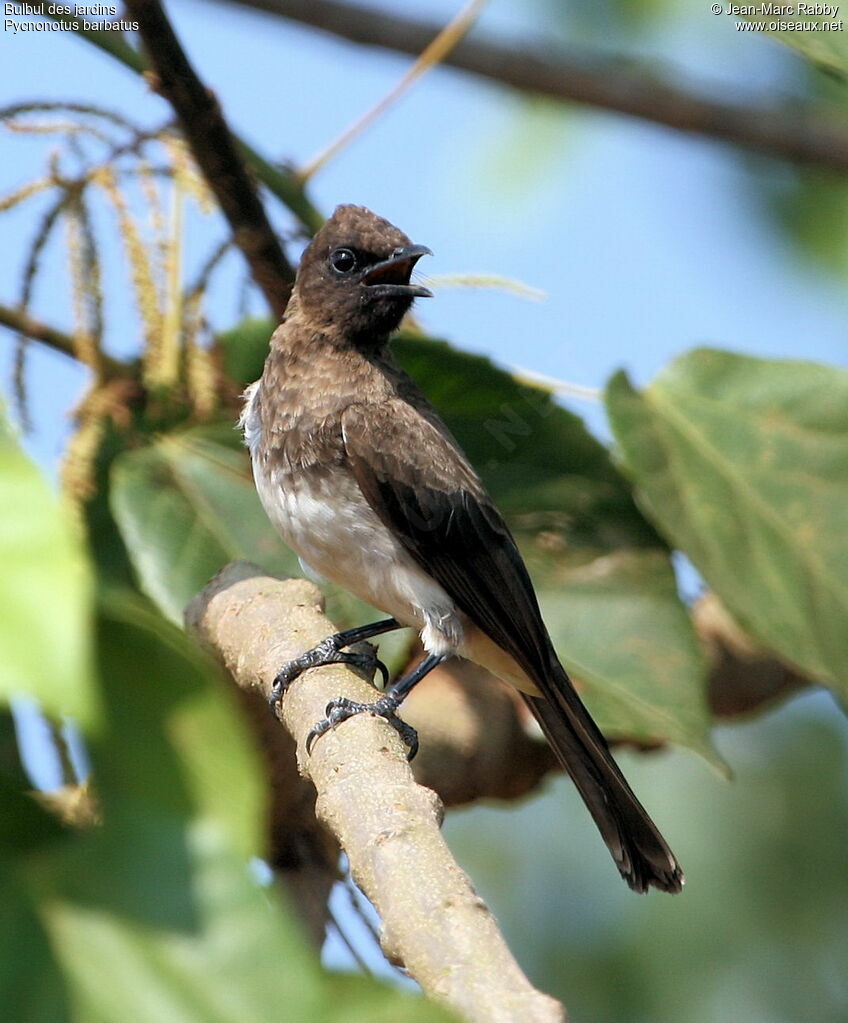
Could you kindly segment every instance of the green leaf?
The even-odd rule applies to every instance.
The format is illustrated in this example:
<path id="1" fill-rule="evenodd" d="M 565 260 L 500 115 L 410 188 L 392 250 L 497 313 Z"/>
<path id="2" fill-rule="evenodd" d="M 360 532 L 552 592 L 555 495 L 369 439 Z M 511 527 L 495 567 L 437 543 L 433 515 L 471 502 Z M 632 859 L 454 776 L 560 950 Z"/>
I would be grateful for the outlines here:
<path id="1" fill-rule="evenodd" d="M 642 394 L 637 393 L 622 372 L 610 381 L 607 397 L 609 414 L 628 467 L 636 482 L 645 508 L 675 546 L 685 552 L 742 626 L 767 646 L 815 677 L 829 679 L 843 696 L 848 695 L 848 544 L 848 372 L 802 361 L 770 361 L 702 348 L 678 359 Z"/>
<path id="2" fill-rule="evenodd" d="M 125 814 L 128 826 L 144 827 L 145 815 L 152 811 L 176 820 L 191 815 L 213 829 L 227 833 L 233 848 L 246 859 L 263 849 L 262 822 L 265 794 L 259 783 L 260 769 L 252 738 L 248 734 L 232 688 L 218 669 L 183 633 L 152 612 L 133 594 L 113 592 L 102 606 L 98 632 L 98 658 L 108 729 L 92 743 L 93 768 L 105 813 Z M 161 884 L 161 873 L 151 873 L 152 884 Z"/>
<path id="3" fill-rule="evenodd" d="M 845 23 L 837 3 L 835 14 L 819 14 L 797 13 L 797 5 L 789 4 L 790 12 L 776 16 L 765 17 L 759 12 L 745 16 L 745 22 L 740 23 L 739 30 L 753 38 L 766 34 L 778 40 L 797 52 L 821 70 L 844 79 L 848 68 L 848 42 L 846 38 Z M 752 30 L 746 33 L 747 23 L 753 25 L 766 25 L 767 32 Z"/>
<path id="4" fill-rule="evenodd" d="M 296 555 L 282 543 L 271 525 L 256 494 L 247 454 L 235 429 L 228 426 L 199 428 L 163 436 L 147 448 L 125 453 L 115 463 L 112 478 L 112 508 L 143 590 L 174 623 L 182 623 L 183 609 L 217 571 L 231 561 L 241 559 L 254 561 L 272 573 L 294 576 L 304 575 Z M 379 613 L 340 588 L 327 583 L 327 613 L 340 628 L 375 620 Z M 381 657 L 391 669 L 405 664 L 409 635 L 400 632 L 381 641 Z"/>
<path id="5" fill-rule="evenodd" d="M 539 595 L 543 613 L 560 656 L 581 683 L 589 705 L 604 730 L 614 736 L 648 742 L 668 741 L 683 744 L 716 761 L 708 740 L 709 719 L 705 702 L 705 668 L 687 611 L 679 599 L 666 546 L 635 506 L 630 485 L 613 465 L 607 449 L 591 436 L 580 418 L 560 407 L 548 391 L 523 384 L 487 359 L 459 352 L 438 341 L 404 338 L 395 343 L 400 361 L 427 393 L 481 473 L 517 538 Z"/>
<path id="6" fill-rule="evenodd" d="M 244 863 L 233 855 L 219 836 L 196 829 L 189 832 L 190 895 L 195 913 L 191 928 L 133 920 L 106 907 L 86 905 L 67 893 L 62 859 L 31 870 L 38 887 L 51 893 L 41 907 L 56 953 L 70 987 L 75 1019 L 122 1023 L 128 1019 L 167 1021 L 171 1023 L 243 1023 L 274 1018 L 284 1005 L 287 1019 L 319 1022 L 323 999 L 320 968 L 288 915 L 276 909 L 250 877 Z M 95 871 L 105 863 L 101 858 L 72 861 L 74 868 Z M 167 900 L 173 896 L 167 888 L 157 897 Z M 158 821 L 149 823 L 155 838 Z M 141 885 L 146 880 L 135 875 L 134 880 Z M 145 882 L 153 887 L 155 877 Z"/>
<path id="7" fill-rule="evenodd" d="M 572 673 L 589 708 L 606 736 L 646 743 L 670 742 L 688 746 L 716 764 L 718 760 L 708 740 L 710 721 L 705 695 L 705 664 L 685 609 L 678 598 L 675 577 L 666 555 L 658 551 L 637 550 L 608 555 L 578 569 L 564 569 L 542 559 L 529 558 L 545 620 L 567 669 Z"/>
<path id="8" fill-rule="evenodd" d="M 258 853 L 265 814 L 259 791 L 260 768 L 231 695 L 187 639 L 133 596 L 114 592 L 103 602 L 98 639 L 99 667 L 103 685 L 103 729 L 90 742 L 103 824 L 84 832 L 69 832 L 65 841 L 18 854 L 0 903 L 8 956 L 0 961 L 0 1002 L 13 1019 L 123 1023 L 129 1019 L 192 1023 L 253 1023 L 283 1017 L 305 1023 L 334 1023 L 357 1019 L 405 1021 L 448 1020 L 446 1013 L 365 979 L 328 978 L 277 890 L 264 890 L 251 875 L 247 858 Z"/>
<path id="9" fill-rule="evenodd" d="M 780 225 L 799 248 L 802 254 L 830 273 L 843 275 L 848 267 L 848 185 L 843 176 L 836 176 L 820 167 L 796 167 L 768 185 L 772 195 L 770 206 Z"/>
<path id="10" fill-rule="evenodd" d="M 23 1023 L 71 1023 L 65 981 L 50 947 L 47 934 L 38 912 L 38 898 L 14 869 L 0 862 L 0 1004 L 5 1018 Z"/>
<path id="11" fill-rule="evenodd" d="M 0 809 L 2 813 L 3 827 L 0 831 L 0 856 L 7 854 L 14 854 L 37 848 L 64 835 L 64 830 L 55 817 L 43 808 L 32 793 L 22 789 L 0 774 Z"/>
<path id="12" fill-rule="evenodd" d="M 337 974 L 326 977 L 328 989 L 326 1015 L 315 1023 L 340 1023 L 443 1023 L 459 1023 L 459 1018 L 444 1008 L 417 995 L 392 990 L 364 977 Z"/>
<path id="13" fill-rule="evenodd" d="M 268 351 L 270 338 L 276 326 L 271 320 L 259 318 L 244 319 L 232 329 L 215 336 L 216 349 L 221 353 L 222 368 L 229 379 L 244 388 L 261 376 Z"/>
<path id="14" fill-rule="evenodd" d="M 486 358 L 457 351 L 445 342 L 404 336 L 392 343 L 399 361 L 427 394 L 486 483 L 495 500 L 514 528 L 559 532 L 570 553 L 580 549 L 593 554 L 630 546 L 662 547 L 662 542 L 633 503 L 630 487 L 611 462 L 607 449 L 589 433 L 581 418 L 558 405 L 550 391 L 520 382 Z"/>
<path id="15" fill-rule="evenodd" d="M 112 471 L 111 506 L 143 590 L 173 622 L 181 623 L 184 608 L 217 571 L 232 560 L 245 558 L 258 562 L 271 571 L 301 575 L 296 557 L 280 543 L 257 498 L 245 452 L 222 441 L 222 430 L 198 429 L 166 435 L 147 447 L 126 453 L 117 459 Z M 231 429 L 232 443 L 237 443 L 238 435 Z"/>
<path id="16" fill-rule="evenodd" d="M 68 511 L 62 507 L 42 477 L 20 449 L 0 411 L 0 565 L 0 697 L 24 693 L 39 699 L 48 713 L 72 715 L 83 727 L 91 727 L 97 719 L 97 701 L 91 681 L 90 625 L 90 582 L 81 546 L 73 532 Z"/>
<path id="17" fill-rule="evenodd" d="M 261 1023 L 282 1018 L 303 1023 L 352 1023 L 363 1020 L 390 1023 L 446 1023 L 454 1017 L 414 996 L 391 990 L 365 978 L 327 977 L 289 915 L 270 903 L 265 893 L 250 879 L 244 865 L 208 836 L 199 835 L 192 846 L 192 885 L 197 907 L 197 923 L 190 932 L 140 925 L 105 911 L 87 908 L 61 897 L 61 880 L 55 867 L 50 878 L 38 877 L 42 887 L 52 882 L 58 890 L 44 908 L 49 932 L 70 987 L 76 1019 L 104 1023 L 125 1023 L 126 1019 L 161 1020 L 170 1023 Z"/>

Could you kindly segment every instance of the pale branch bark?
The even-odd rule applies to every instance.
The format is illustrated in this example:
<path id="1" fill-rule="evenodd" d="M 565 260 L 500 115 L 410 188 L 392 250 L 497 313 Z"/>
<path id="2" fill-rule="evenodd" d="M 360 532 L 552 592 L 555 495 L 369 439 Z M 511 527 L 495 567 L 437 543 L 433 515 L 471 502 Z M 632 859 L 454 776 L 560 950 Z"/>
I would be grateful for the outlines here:
<path id="1" fill-rule="evenodd" d="M 482 38 L 478 35 L 460 42 L 444 60 L 444 64 L 535 95 L 583 104 L 631 116 L 693 134 L 699 134 L 789 160 L 848 174 L 848 131 L 839 111 L 799 104 L 772 105 L 718 101 L 660 77 L 657 73 L 629 58 L 611 58 L 603 55 Z M 442 25 L 367 7 L 330 0 L 226 0 L 234 3 L 299 22 L 357 43 L 417 56 L 439 31 Z"/>
<path id="2" fill-rule="evenodd" d="M 252 276 L 275 315 L 281 317 L 287 303 L 294 277 L 294 272 L 267 217 L 255 184 L 249 173 L 214 93 L 203 84 L 188 59 L 168 20 L 160 0 L 125 0 L 126 11 L 139 24 L 139 32 L 155 76 L 154 87 L 172 106 L 194 157 L 229 224 L 236 244 L 246 259 Z"/>
<path id="3" fill-rule="evenodd" d="M 415 784 L 402 741 L 384 721 L 362 714 L 319 739 L 310 757 L 305 754 L 305 739 L 331 699 L 341 696 L 370 703 L 376 698 L 374 688 L 343 665 L 310 670 L 293 683 L 281 704 L 281 720 L 296 741 L 300 771 L 316 785 L 318 816 L 337 837 L 348 858 L 353 878 L 374 904 L 382 920 L 382 945 L 389 959 L 404 965 L 428 996 L 449 1006 L 471 1023 L 546 1023 L 565 1019 L 561 1004 L 532 988 L 507 947 L 490 912 L 453 859 L 440 833 L 442 805 L 434 793 Z M 320 592 L 308 581 L 273 579 L 254 566 L 238 563 L 221 571 L 187 610 L 187 625 L 216 653 L 240 687 L 268 696 L 276 673 L 282 664 L 336 630 L 322 613 Z"/>

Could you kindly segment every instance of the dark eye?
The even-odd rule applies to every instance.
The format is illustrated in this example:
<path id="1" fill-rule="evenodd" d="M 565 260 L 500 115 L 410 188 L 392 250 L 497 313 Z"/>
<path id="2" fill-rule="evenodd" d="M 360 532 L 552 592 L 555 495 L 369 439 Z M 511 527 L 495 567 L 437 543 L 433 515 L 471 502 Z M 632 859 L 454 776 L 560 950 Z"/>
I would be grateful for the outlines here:
<path id="1" fill-rule="evenodd" d="M 350 273 L 356 269 L 358 264 L 356 253 L 349 248 L 343 247 L 334 250 L 330 255 L 330 262 L 335 271 L 341 274 L 346 274 Z"/>

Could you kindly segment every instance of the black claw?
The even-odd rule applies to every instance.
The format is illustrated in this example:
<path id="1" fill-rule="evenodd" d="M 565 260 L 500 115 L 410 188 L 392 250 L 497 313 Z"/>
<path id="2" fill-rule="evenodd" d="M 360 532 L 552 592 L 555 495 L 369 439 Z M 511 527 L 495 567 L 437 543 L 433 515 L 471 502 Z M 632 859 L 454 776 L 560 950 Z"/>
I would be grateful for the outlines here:
<path id="1" fill-rule="evenodd" d="M 337 653 L 334 659 L 334 663 L 345 663 L 362 670 L 371 681 L 375 674 L 379 670 L 382 676 L 384 686 L 388 684 L 389 675 L 388 668 L 377 656 L 376 649 L 368 644 L 369 649 L 365 651 L 345 651 Z"/>
<path id="2" fill-rule="evenodd" d="M 397 731 L 401 739 L 410 748 L 407 758 L 410 762 L 418 751 L 419 745 L 417 732 L 397 715 L 397 701 L 391 697 L 384 697 L 372 704 L 364 704 L 342 698 L 331 701 L 325 709 L 326 717 L 317 723 L 306 738 L 306 750 L 309 755 L 314 742 L 322 735 L 350 717 L 364 713 L 370 713 L 383 718 Z"/>
<path id="3" fill-rule="evenodd" d="M 388 667 L 377 657 L 376 649 L 369 644 L 367 650 L 359 651 L 345 651 L 340 649 L 338 636 L 330 636 L 314 647 L 283 665 L 275 677 L 269 702 L 271 709 L 274 710 L 288 688 L 302 673 L 311 668 L 338 663 L 349 664 L 362 670 L 372 679 L 376 671 L 380 671 L 384 686 L 388 685 L 389 677 Z"/>
<path id="4" fill-rule="evenodd" d="M 376 656 L 376 650 L 375 652 L 374 663 L 375 669 L 380 671 L 382 678 L 382 682 L 384 689 L 389 683 L 389 670 L 385 663 Z M 372 681 L 373 679 L 373 672 L 372 674 Z"/>

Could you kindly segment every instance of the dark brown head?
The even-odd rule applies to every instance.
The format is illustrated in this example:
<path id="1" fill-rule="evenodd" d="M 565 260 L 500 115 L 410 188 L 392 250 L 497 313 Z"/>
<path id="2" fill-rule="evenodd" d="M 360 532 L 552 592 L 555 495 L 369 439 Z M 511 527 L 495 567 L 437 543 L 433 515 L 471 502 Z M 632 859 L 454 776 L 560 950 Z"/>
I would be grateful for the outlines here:
<path id="1" fill-rule="evenodd" d="M 431 291 L 410 283 L 411 273 L 418 259 L 431 251 L 422 245 L 413 245 L 408 237 L 387 221 L 363 207 L 343 205 L 338 207 L 304 252 L 298 272 L 294 292 L 299 307 L 310 323 L 318 329 L 342 335 L 347 342 L 362 346 L 380 345 L 397 328 L 415 297 L 431 297 Z"/>

